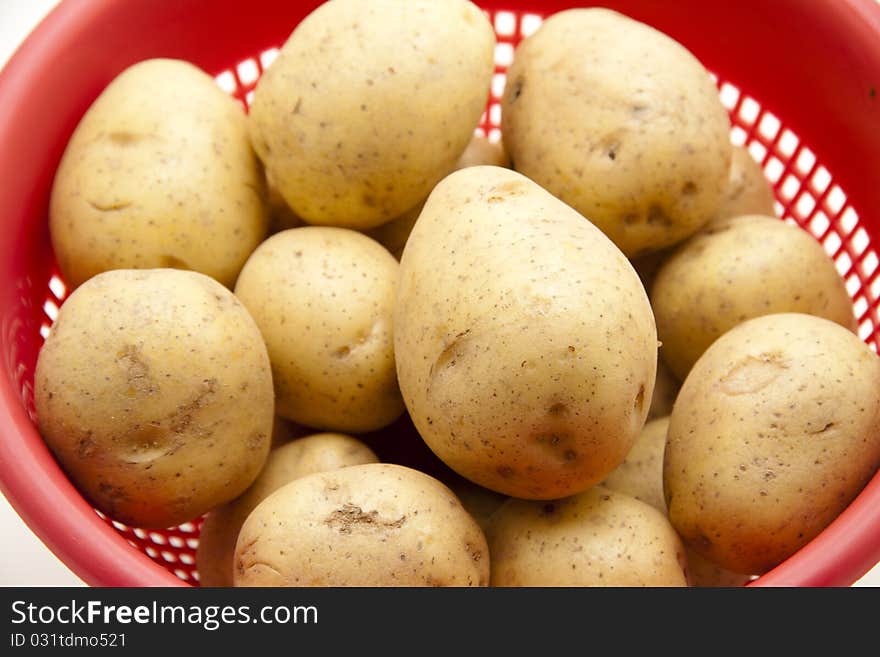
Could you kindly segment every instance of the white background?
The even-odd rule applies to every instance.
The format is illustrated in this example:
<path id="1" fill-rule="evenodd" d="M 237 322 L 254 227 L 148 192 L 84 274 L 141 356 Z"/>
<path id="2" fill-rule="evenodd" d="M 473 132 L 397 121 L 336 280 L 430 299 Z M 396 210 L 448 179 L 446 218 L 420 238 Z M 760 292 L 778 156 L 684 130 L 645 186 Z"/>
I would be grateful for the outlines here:
<path id="1" fill-rule="evenodd" d="M 83 582 L 50 552 L 22 521 L 6 500 L 0 495 L 0 586 L 84 586 Z M 20 43 L 49 10 L 57 4 L 58 0 L 0 0 L 0 67 L 10 57 Z M 855 586 L 880 586 L 880 563 L 858 582 Z"/>

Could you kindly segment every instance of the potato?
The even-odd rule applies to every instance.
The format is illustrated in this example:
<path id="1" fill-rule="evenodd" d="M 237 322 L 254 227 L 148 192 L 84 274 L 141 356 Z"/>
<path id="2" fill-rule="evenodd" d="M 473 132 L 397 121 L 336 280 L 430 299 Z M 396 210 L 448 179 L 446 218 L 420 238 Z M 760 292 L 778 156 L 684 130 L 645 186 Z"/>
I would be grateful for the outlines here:
<path id="1" fill-rule="evenodd" d="M 491 585 L 499 587 L 562 587 L 585 586 L 638 587 L 682 587 L 687 585 L 685 552 L 680 540 L 664 515 L 644 502 L 597 485 L 582 494 L 548 503 L 510 499 L 493 515 L 489 541 L 491 560 Z"/>
<path id="2" fill-rule="evenodd" d="M 669 417 L 662 417 L 648 422 L 634 444 L 624 461 L 604 479 L 602 485 L 613 490 L 627 494 L 650 505 L 666 515 L 666 508 L 663 489 L 663 460 Z"/>
<path id="3" fill-rule="evenodd" d="M 714 84 L 703 65 L 679 43 L 651 27 L 605 8 L 563 10 L 549 17 L 534 34 L 520 43 L 509 71 L 502 101 L 502 132 L 515 168 L 561 199 L 599 226 L 629 258 L 668 247 L 688 237 L 714 216 L 721 203 L 731 163 L 730 121 Z"/>
<path id="4" fill-rule="evenodd" d="M 749 320 L 728 331 L 707 349 L 684 381 L 670 419 L 664 465 L 664 490 L 671 521 L 688 547 L 727 570 L 760 575 L 783 561 L 821 532 L 849 504 L 880 466 L 880 359 L 850 331 L 826 319 L 798 313 L 782 313 Z"/>
<path id="5" fill-rule="evenodd" d="M 252 141 L 267 170 L 295 214 L 308 223 L 362 229 L 373 228 L 405 213 L 427 197 L 434 185 L 448 173 L 469 142 L 486 105 L 494 66 L 495 33 L 481 9 L 466 0 L 433 1 L 385 0 L 370 3 L 359 0 L 334 0 L 318 7 L 298 25 L 257 84 L 249 116 Z"/>
<path id="6" fill-rule="evenodd" d="M 392 464 L 364 464 L 301 477 L 274 492 L 257 506 L 243 525 L 236 546 L 234 580 L 235 586 L 361 586 L 373 587 L 408 586 L 487 586 L 489 578 L 489 552 L 483 532 L 448 488 L 423 472 Z"/>
<path id="7" fill-rule="evenodd" d="M 255 480 L 268 455 L 274 405 L 270 365 L 263 340 L 252 318 L 229 290 L 204 274 L 159 268 L 155 270 L 115 270 L 94 276 L 66 299 L 39 355 L 35 375 L 35 401 L 40 432 L 71 480 L 96 507 L 111 518 L 136 527 L 163 528 L 189 521 L 239 495 Z"/>
<path id="8" fill-rule="evenodd" d="M 648 422 L 624 462 L 601 483 L 604 487 L 630 496 L 649 504 L 668 517 L 664 494 L 663 483 L 664 455 L 669 418 L 664 417 Z M 715 565 L 692 550 L 685 548 L 688 586 L 698 587 L 741 586 L 750 580 L 749 576 L 727 571 Z"/>
<path id="9" fill-rule="evenodd" d="M 383 245 L 399 260 L 406 242 L 424 206 L 424 200 L 416 206 L 399 217 L 367 232 L 368 235 Z M 491 165 L 496 166 L 509 167 L 509 159 L 501 142 L 494 143 L 479 135 L 475 135 L 458 160 L 450 173 L 470 166 Z"/>
<path id="10" fill-rule="evenodd" d="M 50 237 L 61 271 L 70 288 L 78 286 L 96 274 L 113 269 L 177 268 L 199 271 L 231 288 L 247 257 L 265 237 L 268 227 L 265 184 L 260 166 L 250 144 L 243 107 L 219 89 L 211 77 L 188 62 L 154 58 L 134 65 L 115 78 L 86 112 L 67 145 L 52 187 L 49 215 Z"/>
<path id="11" fill-rule="evenodd" d="M 665 363 L 662 358 L 658 357 L 657 370 L 654 389 L 647 418 L 649 421 L 655 419 L 668 416 L 671 412 L 677 395 L 680 388 L 680 383 L 671 372 Z"/>
<path id="12" fill-rule="evenodd" d="M 392 332 L 392 319 L 399 264 L 379 243 L 355 231 L 339 228 L 310 226 L 287 230 L 268 238 L 251 256 L 240 274 L 234 293 L 250 311 L 260 329 L 268 347 L 276 393 L 277 414 L 294 422 L 318 429 L 356 433 L 376 430 L 393 422 L 405 410 L 396 379 Z"/>
<path id="13" fill-rule="evenodd" d="M 395 352 L 400 386 L 410 415 L 423 439 L 444 462 L 467 479 L 502 494 L 533 499 L 554 499 L 582 491 L 600 480 L 623 460 L 645 421 L 655 381 L 657 345 L 654 321 L 645 291 L 628 260 L 593 224 L 521 174 L 497 167 L 470 167 L 448 176 L 432 192 L 403 252 L 395 312 Z"/>
<path id="14" fill-rule="evenodd" d="M 250 488 L 234 500 L 210 512 L 202 524 L 196 556 L 196 562 L 202 586 L 233 586 L 233 559 L 236 542 L 241 526 L 257 505 L 270 494 L 289 482 L 309 474 L 333 470 L 347 466 L 378 462 L 378 458 L 370 448 L 355 438 L 341 434 L 324 433 L 309 435 L 292 441 L 271 451 L 264 467 Z"/>
<path id="15" fill-rule="evenodd" d="M 811 314 L 832 320 L 852 330 L 856 329 L 852 303 L 842 278 L 822 246 L 806 231 L 771 217 L 747 215 L 714 222 L 677 249 L 658 271 L 650 296 L 656 319 L 658 334 L 663 346 L 660 354 L 676 376 L 682 381 L 696 360 L 715 339 L 744 320 L 773 313 L 794 312 Z"/>
<path id="16" fill-rule="evenodd" d="M 721 205 L 716 214 L 716 218 L 721 219 L 754 214 L 775 217 L 775 196 L 773 190 L 762 169 L 745 147 L 739 146 L 733 149 L 730 171 L 727 186 Z"/>

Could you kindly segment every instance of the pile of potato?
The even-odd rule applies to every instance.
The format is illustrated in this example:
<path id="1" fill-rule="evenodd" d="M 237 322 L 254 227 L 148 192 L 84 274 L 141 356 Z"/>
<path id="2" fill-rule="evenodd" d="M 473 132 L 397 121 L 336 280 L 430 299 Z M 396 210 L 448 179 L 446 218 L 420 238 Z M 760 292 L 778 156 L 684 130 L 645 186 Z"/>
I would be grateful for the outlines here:
<path id="1" fill-rule="evenodd" d="M 553 15 L 516 50 L 503 95 L 503 144 L 475 136 L 494 72 L 495 34 L 485 14 L 468 0 L 330 0 L 301 21 L 258 83 L 249 114 L 191 63 L 147 60 L 122 72 L 91 106 L 72 136 L 55 178 L 50 211 L 51 238 L 62 273 L 72 289 L 39 355 L 35 384 L 39 429 L 65 471 L 96 508 L 129 526 L 163 528 L 206 515 L 196 559 L 203 586 L 736 586 L 771 569 L 812 539 L 847 506 L 880 466 L 880 359 L 856 336 L 852 303 L 832 261 L 810 235 L 775 218 L 772 190 L 749 152 L 731 145 L 729 119 L 709 74 L 692 54 L 665 34 L 607 9 L 573 9 Z"/>

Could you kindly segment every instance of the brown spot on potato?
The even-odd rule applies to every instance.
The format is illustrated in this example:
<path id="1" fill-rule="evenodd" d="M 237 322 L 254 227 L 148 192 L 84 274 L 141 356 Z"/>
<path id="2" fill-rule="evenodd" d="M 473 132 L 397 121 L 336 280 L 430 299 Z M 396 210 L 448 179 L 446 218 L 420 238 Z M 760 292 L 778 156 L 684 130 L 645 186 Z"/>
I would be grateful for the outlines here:
<path id="1" fill-rule="evenodd" d="M 552 405 L 548 410 L 548 414 L 555 417 L 560 417 L 568 415 L 569 410 L 566 404 L 560 402 Z"/>
<path id="2" fill-rule="evenodd" d="M 325 524 L 343 534 L 351 534 L 354 529 L 398 529 L 405 524 L 407 518 L 406 514 L 395 520 L 385 520 L 380 518 L 377 510 L 365 512 L 358 506 L 348 503 L 330 513 L 324 521 Z"/>
<path id="3" fill-rule="evenodd" d="M 104 202 L 92 200 L 87 201 L 91 207 L 100 212 L 113 212 L 122 210 L 132 205 L 132 201 L 110 201 Z"/>
<path id="4" fill-rule="evenodd" d="M 192 270 L 192 267 L 185 261 L 176 256 L 167 254 L 160 256 L 160 266 L 164 268 L 168 268 L 184 270 Z"/>

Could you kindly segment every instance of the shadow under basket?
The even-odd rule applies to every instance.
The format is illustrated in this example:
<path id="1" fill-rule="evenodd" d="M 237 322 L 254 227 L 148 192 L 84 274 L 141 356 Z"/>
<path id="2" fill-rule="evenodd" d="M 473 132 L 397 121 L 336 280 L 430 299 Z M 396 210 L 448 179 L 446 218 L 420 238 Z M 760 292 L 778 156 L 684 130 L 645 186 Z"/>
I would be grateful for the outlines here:
<path id="1" fill-rule="evenodd" d="M 286 0 L 65 0 L 39 25 L 0 74 L 0 220 L 0 474 L 0 488 L 27 524 L 63 562 L 88 584 L 100 586 L 165 586 L 198 584 L 195 557 L 201 519 L 162 531 L 129 528 L 95 511 L 63 474 L 36 430 L 32 378 L 37 354 L 68 290 L 56 267 L 48 235 L 47 208 L 54 173 L 68 140 L 82 115 L 106 85 L 128 65 L 155 56 L 189 60 L 215 76 L 220 86 L 247 106 L 257 80 L 298 22 L 320 3 L 316 0 L 293 2 Z M 732 142 L 746 145 L 775 189 L 778 217 L 807 231 L 825 247 L 845 281 L 859 322 L 859 336 L 876 351 L 880 337 L 880 275 L 877 246 L 880 234 L 880 9 L 872 0 L 741 0 L 737 2 L 607 0 L 601 3 L 660 29 L 689 48 L 712 72 L 732 122 Z M 749 585 L 846 586 L 857 580 L 880 560 L 880 473 L 833 523 L 799 552 Z M 581 3 L 552 0 L 480 0 L 497 32 L 496 73 L 479 130 L 493 140 L 500 138 L 500 99 L 516 45 L 538 27 L 545 16 Z"/>

